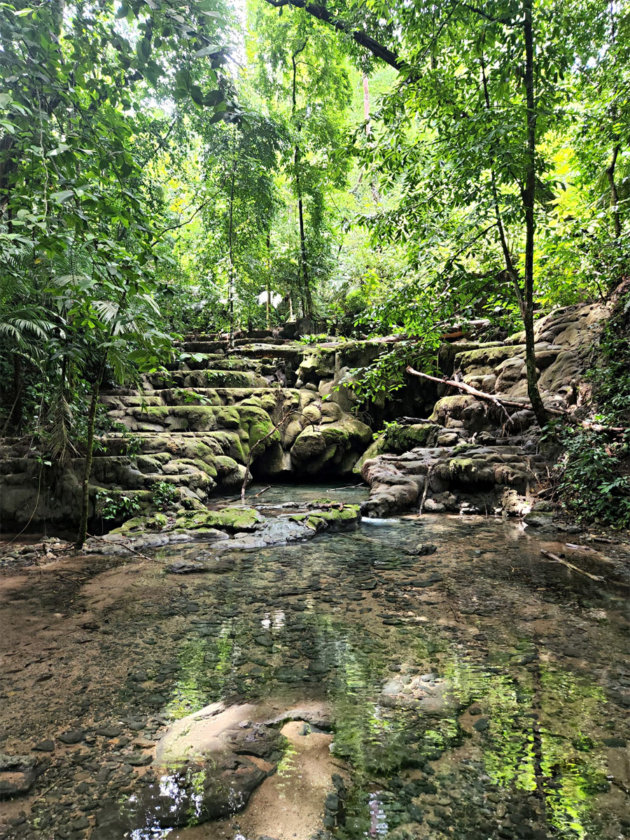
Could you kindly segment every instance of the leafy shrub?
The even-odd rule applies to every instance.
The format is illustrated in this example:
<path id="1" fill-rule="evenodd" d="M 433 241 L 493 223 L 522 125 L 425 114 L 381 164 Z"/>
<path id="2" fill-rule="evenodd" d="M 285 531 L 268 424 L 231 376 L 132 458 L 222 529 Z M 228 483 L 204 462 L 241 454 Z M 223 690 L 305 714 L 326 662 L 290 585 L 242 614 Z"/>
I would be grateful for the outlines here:
<path id="1" fill-rule="evenodd" d="M 97 491 L 96 498 L 96 511 L 104 520 L 121 521 L 128 519 L 137 514 L 140 510 L 140 503 L 137 498 L 112 491 Z"/>
<path id="2" fill-rule="evenodd" d="M 151 498 L 153 506 L 159 510 L 164 511 L 174 507 L 179 498 L 179 493 L 176 486 L 165 481 L 160 481 L 153 486 Z"/>
<path id="3" fill-rule="evenodd" d="M 572 427 L 560 430 L 559 437 L 564 453 L 556 469 L 558 481 L 557 488 L 562 507 L 581 522 L 595 522 L 615 528 L 630 528 L 630 428 L 622 433 Z M 606 427 L 627 428 L 630 417 L 630 294 L 626 294 L 619 301 L 601 339 L 594 365 L 588 375 L 593 387 L 593 396 L 601 411 L 594 419 Z"/>
<path id="4" fill-rule="evenodd" d="M 614 440 L 609 433 L 567 426 L 561 433 L 560 441 L 564 449 L 564 453 L 557 467 L 558 481 L 557 488 L 562 507 L 578 521 L 586 523 L 593 522 L 615 528 L 630 528 L 630 476 L 628 472 L 630 465 L 630 430 L 620 438 Z"/>

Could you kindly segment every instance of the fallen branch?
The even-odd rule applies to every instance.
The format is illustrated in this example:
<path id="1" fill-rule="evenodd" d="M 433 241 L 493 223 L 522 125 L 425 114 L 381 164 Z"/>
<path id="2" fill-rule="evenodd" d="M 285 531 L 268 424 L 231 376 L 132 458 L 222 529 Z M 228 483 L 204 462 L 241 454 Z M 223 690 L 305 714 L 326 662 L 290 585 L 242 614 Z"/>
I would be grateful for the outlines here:
<path id="1" fill-rule="evenodd" d="M 583 575 L 596 582 L 601 582 L 605 580 L 605 578 L 601 576 L 592 574 L 581 569 L 577 566 L 552 553 L 545 550 L 541 550 L 541 555 L 552 561 L 560 564 L 571 570 Z"/>
<path id="2" fill-rule="evenodd" d="M 407 365 L 406 372 L 410 374 L 436 383 L 450 386 L 483 400 L 493 403 L 506 414 L 509 420 L 509 415 L 505 407 L 508 406 L 521 408 L 526 408 L 529 406 L 524 403 L 497 397 L 482 391 L 464 383 L 437 377 L 420 372 Z"/>
<path id="3" fill-rule="evenodd" d="M 469 394 L 479 399 L 488 401 L 501 408 L 509 418 L 505 406 L 523 409 L 531 409 L 531 405 L 528 401 L 524 401 L 506 398 L 487 393 L 465 383 L 433 376 L 416 370 L 410 366 L 406 366 L 406 372 L 411 375 L 437 383 L 452 387 Z M 609 426 L 587 420 L 579 421 L 574 419 L 568 410 L 544 405 L 547 413 L 563 417 L 579 426 L 596 431 L 615 433 L 624 433 L 628 431 L 627 427 Z"/>

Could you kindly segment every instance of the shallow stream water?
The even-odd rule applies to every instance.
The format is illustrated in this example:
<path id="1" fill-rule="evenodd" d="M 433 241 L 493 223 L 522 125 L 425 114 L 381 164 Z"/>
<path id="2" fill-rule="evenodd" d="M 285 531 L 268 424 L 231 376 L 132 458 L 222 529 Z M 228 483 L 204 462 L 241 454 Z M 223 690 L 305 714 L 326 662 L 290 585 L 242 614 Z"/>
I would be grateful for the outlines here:
<path id="1" fill-rule="evenodd" d="M 211 573 L 178 577 L 163 571 L 173 559 L 193 559 L 208 549 L 202 544 L 168 548 L 151 557 L 69 559 L 62 567 L 2 578 L 3 678 L 0 706 L 1 752 L 25 754 L 49 738 L 55 749 L 41 751 L 45 769 L 28 798 L 0 804 L 0 834 L 12 838 L 131 840 L 260 840 L 308 840 L 329 826 L 339 838 L 486 840 L 500 838 L 615 840 L 630 836 L 628 722 L 630 700 L 628 593 L 541 556 L 541 547 L 560 553 L 560 544 L 543 544 L 519 525 L 495 519 L 425 515 L 363 524 L 355 531 L 321 535 L 306 543 L 223 554 Z M 219 822 L 163 831 L 140 815 L 129 831 L 107 827 L 111 814 L 130 812 L 144 785 L 155 783 L 150 751 L 171 722 L 216 702 L 323 703 L 331 724 L 293 733 L 298 747 L 286 752 L 273 779 L 254 793 L 247 808 Z M 272 488 L 254 500 L 265 507 L 322 497 L 322 488 Z M 308 759 L 300 765 L 299 735 L 314 737 L 312 787 L 322 786 L 311 802 Z M 346 502 L 362 500 L 364 489 L 336 489 L 325 494 Z M 337 786 L 318 775 L 338 772 Z"/>

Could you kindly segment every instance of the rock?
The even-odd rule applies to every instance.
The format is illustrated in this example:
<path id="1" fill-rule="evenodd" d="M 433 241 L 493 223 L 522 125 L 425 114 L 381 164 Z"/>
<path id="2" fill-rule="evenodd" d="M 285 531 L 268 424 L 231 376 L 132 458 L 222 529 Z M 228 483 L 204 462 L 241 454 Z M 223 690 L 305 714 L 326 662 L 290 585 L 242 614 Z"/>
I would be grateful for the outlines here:
<path id="1" fill-rule="evenodd" d="M 170 574 L 179 574 L 177 575 L 200 573 L 206 573 L 211 571 L 211 568 L 206 565 L 200 563 L 180 561 L 176 561 L 166 567 L 166 572 Z"/>
<path id="2" fill-rule="evenodd" d="M 28 793 L 43 768 L 33 756 L 0 754 L 0 800 L 8 799 Z"/>
<path id="3" fill-rule="evenodd" d="M 125 759 L 128 764 L 133 767 L 138 767 L 145 766 L 151 763 L 152 757 L 150 753 L 135 752 L 125 756 Z"/>
<path id="4" fill-rule="evenodd" d="M 210 763 L 199 762 L 189 763 L 161 777 L 159 781 L 140 787 L 124 805 L 123 810 L 113 809 L 97 815 L 97 824 L 92 834 L 93 840 L 109 840 L 113 837 L 122 837 L 141 829 L 149 823 L 153 830 L 187 827 L 193 821 L 197 824 L 230 816 L 244 808 L 253 792 L 268 775 L 248 758 L 229 756 L 224 757 L 218 756 Z"/>
<path id="5" fill-rule="evenodd" d="M 65 731 L 56 737 L 58 740 L 65 744 L 72 745 L 79 743 L 84 740 L 85 734 L 84 730 L 78 728 Z"/>
<path id="6" fill-rule="evenodd" d="M 104 737 L 110 739 L 118 737 L 122 732 L 122 727 L 115 725 L 105 726 L 99 727 L 94 730 L 96 734 Z"/>
<path id="7" fill-rule="evenodd" d="M 431 498 L 427 498 L 424 505 L 424 511 L 431 513 L 438 513 L 446 511 L 446 505 L 442 504 Z"/>
<path id="8" fill-rule="evenodd" d="M 46 739 L 39 742 L 33 746 L 33 751 L 49 752 L 53 752 L 55 748 L 53 739 Z"/>
<path id="9" fill-rule="evenodd" d="M 416 548 L 416 553 L 420 556 L 425 556 L 433 554 L 437 551 L 437 546 L 433 544 L 427 543 L 426 544 L 420 543 Z"/>

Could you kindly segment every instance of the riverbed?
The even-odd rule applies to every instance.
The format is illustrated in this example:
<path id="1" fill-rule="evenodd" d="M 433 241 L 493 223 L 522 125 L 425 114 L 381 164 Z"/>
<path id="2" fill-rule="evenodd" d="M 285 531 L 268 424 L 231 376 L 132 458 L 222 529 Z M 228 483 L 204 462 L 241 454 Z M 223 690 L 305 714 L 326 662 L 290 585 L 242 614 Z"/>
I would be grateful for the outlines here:
<path id="1" fill-rule="evenodd" d="M 174 560 L 194 560 L 211 550 L 201 542 L 128 556 L 73 555 L 34 567 L 4 570 L 0 579 L 1 669 L 0 709 L 1 753 L 33 758 L 31 788 L 20 796 L 0 803 L 0 836 L 17 840 L 161 840 L 310 840 L 315 837 L 459 840 L 506 838 L 616 840 L 630 835 L 630 765 L 628 711 L 630 706 L 629 621 L 627 589 L 601 573 L 612 547 L 560 535 L 537 537 L 519 523 L 496 518 L 426 515 L 362 523 L 356 530 L 321 535 L 299 544 L 225 552 L 204 574 L 167 574 Z M 148 790 L 178 791 L 156 756 L 173 726 L 208 707 L 223 713 L 246 708 L 238 725 L 247 728 L 257 715 L 282 736 L 280 754 L 255 761 L 265 777 L 247 800 L 210 823 L 192 811 L 187 826 L 164 826 L 149 813 Z M 267 509 L 292 501 L 320 498 L 324 488 L 273 487 L 256 500 Z M 350 503 L 364 499 L 363 488 L 325 489 L 328 496 Z"/>

